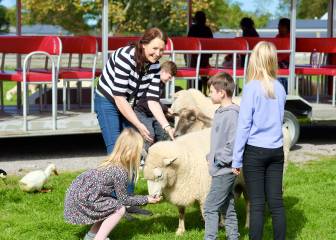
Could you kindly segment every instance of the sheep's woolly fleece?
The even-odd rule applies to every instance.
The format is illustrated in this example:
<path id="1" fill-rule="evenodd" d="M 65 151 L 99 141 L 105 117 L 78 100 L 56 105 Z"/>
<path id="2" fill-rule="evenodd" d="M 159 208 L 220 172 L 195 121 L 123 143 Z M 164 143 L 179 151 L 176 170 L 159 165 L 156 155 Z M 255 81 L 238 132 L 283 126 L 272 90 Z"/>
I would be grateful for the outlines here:
<path id="1" fill-rule="evenodd" d="M 187 206 L 195 201 L 199 201 L 202 209 L 210 184 L 211 178 L 207 171 L 208 167 L 205 158 L 210 149 L 209 139 L 210 137 L 210 129 L 206 129 L 201 131 L 191 133 L 180 137 L 173 141 L 167 141 L 159 142 L 150 147 L 149 150 L 144 170 L 144 175 L 146 179 L 152 179 L 153 170 L 158 167 L 163 168 L 166 172 L 168 168 L 175 173 L 166 174 L 176 179 L 172 186 L 163 188 L 163 193 L 166 199 L 177 206 Z M 171 166 L 165 168 L 162 161 L 167 158 L 177 158 Z M 193 186 L 199 186 L 196 188 Z"/>

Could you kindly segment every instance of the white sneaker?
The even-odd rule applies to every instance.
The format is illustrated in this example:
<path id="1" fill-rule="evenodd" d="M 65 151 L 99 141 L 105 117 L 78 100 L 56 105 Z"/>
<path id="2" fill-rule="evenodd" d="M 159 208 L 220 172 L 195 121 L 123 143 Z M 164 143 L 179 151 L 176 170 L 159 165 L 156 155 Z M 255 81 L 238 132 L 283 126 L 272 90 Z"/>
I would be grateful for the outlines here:
<path id="1" fill-rule="evenodd" d="M 85 236 L 83 240 L 94 240 L 96 234 L 94 234 L 90 232 L 88 232 Z"/>
<path id="2" fill-rule="evenodd" d="M 96 234 L 89 232 L 85 235 L 85 236 L 83 240 L 94 240 L 94 239 L 96 235 Z M 110 238 L 106 238 L 106 240 L 110 240 Z"/>

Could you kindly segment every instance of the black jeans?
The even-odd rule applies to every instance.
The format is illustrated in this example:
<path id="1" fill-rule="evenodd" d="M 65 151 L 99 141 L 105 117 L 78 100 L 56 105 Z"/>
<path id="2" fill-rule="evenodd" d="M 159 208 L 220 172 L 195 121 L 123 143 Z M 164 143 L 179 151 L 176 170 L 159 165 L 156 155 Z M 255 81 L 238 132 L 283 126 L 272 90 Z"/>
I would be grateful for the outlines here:
<path id="1" fill-rule="evenodd" d="M 250 210 L 250 224 L 249 237 L 253 240 L 261 240 L 263 236 L 264 214 L 265 203 L 266 199 L 269 207 L 272 218 L 274 240 L 284 240 L 286 233 L 286 226 L 285 211 L 283 203 L 282 190 L 284 156 L 282 147 L 274 149 L 269 149 L 247 145 L 246 144 L 243 159 L 243 172 L 251 205 Z"/>

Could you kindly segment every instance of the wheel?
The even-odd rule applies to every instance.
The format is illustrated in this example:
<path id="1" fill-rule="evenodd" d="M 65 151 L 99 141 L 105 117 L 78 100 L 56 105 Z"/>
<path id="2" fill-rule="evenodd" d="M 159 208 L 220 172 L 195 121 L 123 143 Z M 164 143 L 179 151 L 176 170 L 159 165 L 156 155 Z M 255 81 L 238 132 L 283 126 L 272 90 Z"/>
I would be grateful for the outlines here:
<path id="1" fill-rule="evenodd" d="M 285 111 L 284 116 L 284 126 L 289 130 L 291 142 L 291 147 L 295 145 L 297 143 L 300 133 L 300 126 L 298 121 L 294 114 L 288 111 Z"/>

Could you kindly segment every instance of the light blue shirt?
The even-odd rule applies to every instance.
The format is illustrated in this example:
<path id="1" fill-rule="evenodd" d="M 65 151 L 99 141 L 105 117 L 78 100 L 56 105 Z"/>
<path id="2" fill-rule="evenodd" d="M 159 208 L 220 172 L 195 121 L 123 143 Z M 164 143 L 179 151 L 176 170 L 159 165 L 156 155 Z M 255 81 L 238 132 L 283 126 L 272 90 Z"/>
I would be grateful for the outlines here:
<path id="1" fill-rule="evenodd" d="M 275 99 L 266 97 L 265 91 L 261 84 L 261 81 L 253 80 L 246 84 L 243 90 L 243 93 L 238 120 L 238 124 L 233 154 L 233 159 L 232 168 L 242 168 L 242 158 L 246 144 L 258 147 L 273 149 L 281 147 L 283 144 L 282 127 L 283 123 L 284 109 L 286 98 L 286 93 L 280 82 L 274 79 L 274 85 Z"/>

